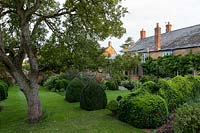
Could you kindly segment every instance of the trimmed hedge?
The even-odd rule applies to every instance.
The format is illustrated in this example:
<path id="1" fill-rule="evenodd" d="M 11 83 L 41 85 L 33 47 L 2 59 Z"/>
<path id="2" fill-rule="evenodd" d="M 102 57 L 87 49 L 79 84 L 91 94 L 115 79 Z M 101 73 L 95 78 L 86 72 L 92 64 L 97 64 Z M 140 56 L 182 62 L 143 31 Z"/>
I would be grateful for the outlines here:
<path id="1" fill-rule="evenodd" d="M 3 81 L 0 80 L 0 101 L 5 100 L 8 96 L 8 84 Z"/>
<path id="2" fill-rule="evenodd" d="M 84 87 L 84 83 L 78 78 L 74 78 L 69 84 L 66 89 L 66 93 L 65 98 L 68 102 L 79 102 L 80 100 L 80 98 L 81 92 Z"/>
<path id="3" fill-rule="evenodd" d="M 138 95 L 134 97 L 133 96 L 126 99 L 120 101 L 119 110 L 119 118 L 120 120 L 128 123 L 138 128 L 155 128 L 161 126 L 167 120 L 168 116 L 168 110 L 167 105 L 165 101 L 162 97 L 156 95 L 148 94 L 150 93 L 146 93 L 143 95 Z"/>
<path id="4" fill-rule="evenodd" d="M 100 84 L 99 84 L 95 81 L 91 80 L 93 81 L 89 81 L 88 83 L 82 91 L 81 96 L 80 102 L 80 106 L 81 108 L 89 111 L 94 110 L 103 109 L 105 108 L 107 103 L 107 99 L 105 91 L 103 89 Z"/>
<path id="5" fill-rule="evenodd" d="M 119 90 L 118 83 L 116 81 L 112 80 L 108 81 L 107 80 L 106 85 L 109 90 Z"/>

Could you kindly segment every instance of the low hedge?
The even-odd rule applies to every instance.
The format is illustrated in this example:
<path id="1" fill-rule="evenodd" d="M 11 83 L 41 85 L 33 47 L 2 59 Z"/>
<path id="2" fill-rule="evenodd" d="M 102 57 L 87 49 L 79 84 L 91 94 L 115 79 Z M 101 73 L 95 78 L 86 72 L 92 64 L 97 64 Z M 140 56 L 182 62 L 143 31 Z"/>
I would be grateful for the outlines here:
<path id="1" fill-rule="evenodd" d="M 140 95 L 134 96 L 121 100 L 120 103 L 118 112 L 119 118 L 120 120 L 128 123 L 138 128 L 155 128 L 160 126 L 163 124 L 164 124 L 168 117 L 168 110 L 166 102 L 162 97 L 148 93 L 143 94 L 145 95 Z"/>

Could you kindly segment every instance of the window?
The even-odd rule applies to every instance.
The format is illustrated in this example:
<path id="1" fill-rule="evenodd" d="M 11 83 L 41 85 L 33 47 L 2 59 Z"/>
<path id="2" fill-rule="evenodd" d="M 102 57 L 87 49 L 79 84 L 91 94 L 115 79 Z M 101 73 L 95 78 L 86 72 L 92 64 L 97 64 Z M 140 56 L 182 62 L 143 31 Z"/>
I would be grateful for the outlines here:
<path id="1" fill-rule="evenodd" d="M 143 62 L 145 62 L 147 57 L 147 53 L 143 53 L 142 63 Z"/>
<path id="2" fill-rule="evenodd" d="M 163 51 L 162 56 L 162 57 L 172 55 L 174 53 L 171 51 Z"/>

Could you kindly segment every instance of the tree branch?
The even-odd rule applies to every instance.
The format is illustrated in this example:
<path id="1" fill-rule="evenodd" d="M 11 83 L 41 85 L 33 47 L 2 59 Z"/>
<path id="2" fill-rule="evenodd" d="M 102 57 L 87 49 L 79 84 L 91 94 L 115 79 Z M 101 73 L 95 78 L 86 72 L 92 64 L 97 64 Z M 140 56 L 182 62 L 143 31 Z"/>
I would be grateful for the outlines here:
<path id="1" fill-rule="evenodd" d="M 77 11 L 75 9 L 69 10 L 67 8 L 63 8 L 59 10 L 55 13 L 47 15 L 43 15 L 38 13 L 35 13 L 35 15 L 42 17 L 45 19 L 49 18 L 53 18 L 61 16 L 67 14 L 74 15 L 76 14 L 70 14 L 75 11 Z"/>
<path id="2" fill-rule="evenodd" d="M 26 10 L 26 15 L 27 17 L 32 15 L 33 14 L 39 9 L 41 2 L 41 0 L 36 0 L 35 4 L 33 5 L 35 6 L 33 6 L 29 9 Z"/>

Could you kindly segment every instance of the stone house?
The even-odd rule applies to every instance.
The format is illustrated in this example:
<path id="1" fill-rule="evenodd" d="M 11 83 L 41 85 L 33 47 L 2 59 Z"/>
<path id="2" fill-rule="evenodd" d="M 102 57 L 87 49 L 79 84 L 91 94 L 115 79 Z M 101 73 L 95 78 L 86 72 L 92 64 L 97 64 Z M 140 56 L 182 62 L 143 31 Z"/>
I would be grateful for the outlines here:
<path id="1" fill-rule="evenodd" d="M 140 32 L 140 38 L 135 44 L 130 47 L 129 47 L 128 51 L 131 52 L 142 55 L 143 60 L 144 62 L 147 57 L 152 57 L 153 59 L 157 59 L 158 57 L 162 57 L 166 55 L 172 55 L 172 54 L 176 56 L 179 55 L 185 55 L 189 53 L 191 53 L 195 54 L 200 53 L 200 25 L 197 25 L 180 29 L 172 31 L 172 26 L 169 22 L 166 26 L 166 32 L 161 34 L 161 29 L 158 22 L 157 24 L 154 30 L 155 30 L 155 34 L 154 36 L 146 37 L 146 32 L 143 28 Z"/>

